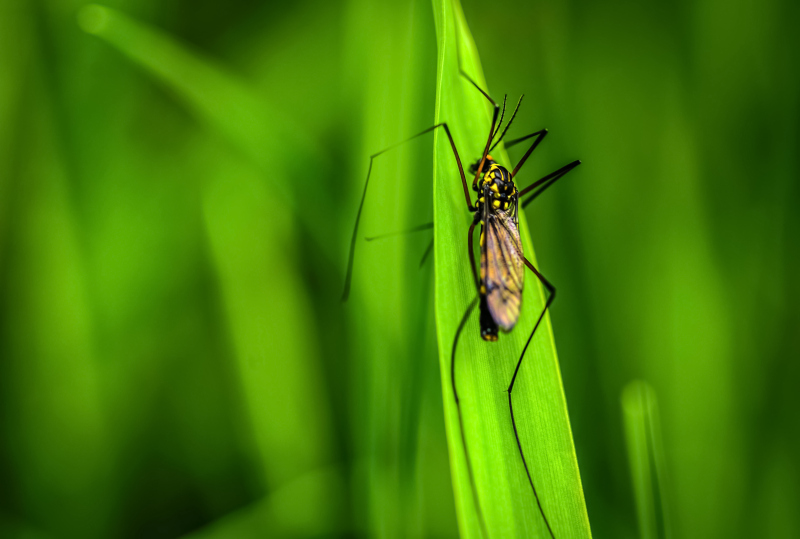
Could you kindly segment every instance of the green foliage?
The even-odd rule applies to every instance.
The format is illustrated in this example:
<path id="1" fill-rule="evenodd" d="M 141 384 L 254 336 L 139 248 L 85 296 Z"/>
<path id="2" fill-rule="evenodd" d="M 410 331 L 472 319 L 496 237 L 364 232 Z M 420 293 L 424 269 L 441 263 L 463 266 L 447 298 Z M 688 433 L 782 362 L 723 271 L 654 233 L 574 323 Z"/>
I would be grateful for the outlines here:
<path id="1" fill-rule="evenodd" d="M 671 534 L 667 506 L 666 487 L 667 477 L 662 436 L 656 397 L 652 388 L 644 382 L 636 381 L 629 384 L 624 388 L 621 399 L 626 438 L 628 458 L 633 485 L 633 489 L 639 527 L 639 536 L 643 539 L 669 538 Z"/>
<path id="2" fill-rule="evenodd" d="M 95 6 L 80 0 L 2 0 L 0 12 L 0 537 L 451 537 L 476 535 L 476 518 L 448 381 L 451 338 L 472 294 L 465 239 L 469 218 L 444 134 L 426 135 L 376 159 L 358 242 L 351 300 L 340 304 L 346 252 L 370 154 L 445 119 L 467 164 L 480 152 L 488 122 L 488 103 L 456 74 L 456 38 L 468 71 L 497 97 L 526 94 L 510 138 L 548 127 L 551 133 L 518 175 L 522 186 L 579 157 L 585 163 L 528 208 L 524 248 L 558 289 L 558 298 L 526 357 L 514 395 L 521 436 L 542 502 L 557 538 L 582 535 L 637 538 L 637 512 L 659 515 L 661 491 L 646 485 L 669 469 L 669 527 L 674 537 L 800 537 L 797 407 L 798 233 L 798 132 L 797 7 L 789 0 L 698 1 L 683 5 L 462 0 L 464 14 L 444 0 L 259 2 L 254 0 L 175 2 L 151 0 Z M 483 344 L 471 319 L 459 345 L 457 372 L 477 489 L 492 536 L 546 536 L 510 432 L 505 389 L 527 328 L 543 302 L 540 288 L 528 273 L 521 323 L 498 343 Z M 661 435 L 647 441 L 648 399 L 628 399 L 627 428 L 619 413 L 619 395 L 631 380 L 644 380 L 658 397 Z M 361 238 L 430 222 L 436 217 L 436 258 L 418 268 L 431 231 L 364 243 Z M 652 466 L 634 469 L 633 489 L 629 456 L 648 450 Z M 506 160 L 515 163 L 525 150 L 515 146 Z"/>

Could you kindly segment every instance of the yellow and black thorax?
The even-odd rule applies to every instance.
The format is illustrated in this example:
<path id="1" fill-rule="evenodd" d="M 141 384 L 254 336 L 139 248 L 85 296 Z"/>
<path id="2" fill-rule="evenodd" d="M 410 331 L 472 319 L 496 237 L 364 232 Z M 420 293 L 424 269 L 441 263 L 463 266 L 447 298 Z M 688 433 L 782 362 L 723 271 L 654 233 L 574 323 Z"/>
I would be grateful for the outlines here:
<path id="1" fill-rule="evenodd" d="M 481 210 L 485 208 L 490 212 L 497 210 L 508 212 L 516 210 L 515 205 L 517 190 L 510 172 L 504 167 L 496 163 L 491 156 L 487 156 L 483 169 L 484 173 L 473 187 L 477 193 L 476 209 Z"/>

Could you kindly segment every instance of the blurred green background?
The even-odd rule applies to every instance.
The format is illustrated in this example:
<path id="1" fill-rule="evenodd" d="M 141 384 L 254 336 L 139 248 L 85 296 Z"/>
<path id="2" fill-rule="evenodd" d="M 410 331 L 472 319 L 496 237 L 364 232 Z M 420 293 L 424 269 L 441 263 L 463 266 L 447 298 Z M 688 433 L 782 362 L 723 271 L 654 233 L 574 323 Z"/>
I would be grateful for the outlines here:
<path id="1" fill-rule="evenodd" d="M 0 537 L 453 537 L 456 533 L 433 325 L 431 267 L 416 268 L 429 238 L 418 235 L 358 246 L 352 299 L 339 303 L 347 246 L 370 154 L 433 123 L 436 47 L 431 5 L 421 0 L 390 2 L 116 1 L 108 12 L 71 0 L 1 0 L 0 19 Z M 647 537 L 638 522 L 620 401 L 625 386 L 636 379 L 647 381 L 658 402 L 663 474 L 658 481 L 672 537 L 799 537 L 800 533 L 799 397 L 800 317 L 798 286 L 800 75 L 800 5 L 790 0 L 662 2 L 463 2 L 493 96 L 526 94 L 511 137 L 548 127 L 551 134 L 525 167 L 532 180 L 577 157 L 585 163 L 527 210 L 538 260 L 560 293 L 551 314 L 590 521 L 595 537 Z M 431 215 L 432 140 L 420 139 L 386 158 L 360 229 L 365 235 L 411 226 Z M 421 201 L 401 214 L 392 197 Z"/>

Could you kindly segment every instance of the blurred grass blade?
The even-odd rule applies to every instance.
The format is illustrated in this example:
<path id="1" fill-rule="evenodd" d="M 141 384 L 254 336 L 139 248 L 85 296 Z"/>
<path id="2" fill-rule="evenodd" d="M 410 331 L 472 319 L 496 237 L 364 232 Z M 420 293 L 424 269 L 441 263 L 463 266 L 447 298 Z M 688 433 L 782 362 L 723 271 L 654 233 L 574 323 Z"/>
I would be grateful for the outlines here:
<path id="1" fill-rule="evenodd" d="M 658 537 L 654 496 L 653 480 L 650 463 L 650 453 L 648 439 L 649 388 L 642 382 L 633 382 L 624 389 L 622 395 L 622 405 L 629 464 L 632 478 L 639 531 L 639 538 L 644 539 L 654 539 Z"/>
<path id="2" fill-rule="evenodd" d="M 625 387 L 622 394 L 622 407 L 629 463 L 633 484 L 640 538 L 645 539 L 669 538 L 671 535 L 665 493 L 666 474 L 655 393 L 649 385 L 641 381 L 633 381 Z"/>
<path id="3" fill-rule="evenodd" d="M 108 8 L 92 5 L 81 10 L 78 21 L 85 30 L 106 40 L 174 90 L 186 106 L 250 160 L 245 161 L 224 150 L 206 137 L 199 137 L 193 154 L 206 156 L 206 169 L 200 177 L 205 221 L 211 251 L 219 279 L 245 404 L 246 424 L 254 442 L 260 474 L 255 483 L 264 491 L 283 488 L 310 472 L 330 463 L 333 446 L 328 399 L 321 377 L 319 355 L 313 333 L 312 301 L 297 272 L 297 246 L 293 218 L 306 219 L 309 230 L 318 230 L 318 212 L 298 212 L 295 203 L 301 175 L 311 173 L 306 165 L 314 160 L 315 148 L 293 128 L 291 122 L 224 70 L 188 51 L 171 37 Z M 305 506 L 286 504 L 273 506 L 259 533 L 294 535 L 291 523 L 305 512 L 315 513 L 320 527 L 329 530 L 342 516 L 323 509 L 322 493 L 331 491 L 327 484 L 312 481 L 295 483 L 304 490 Z M 275 174 L 275 154 L 269 150 L 281 151 L 281 159 L 291 162 L 293 151 L 304 156 L 304 167 Z"/>
<path id="4" fill-rule="evenodd" d="M 265 172 L 275 196 L 284 202 L 306 226 L 310 234 L 319 239 L 318 246 L 331 259 L 339 258 L 328 241 L 320 239 L 323 234 L 310 214 L 327 211 L 325 204 L 314 204 L 313 212 L 299 211 L 300 182 L 287 181 L 284 175 L 275 173 L 276 153 L 280 153 L 281 162 L 302 162 L 305 175 L 316 175 L 322 152 L 310 138 L 297 129 L 296 122 L 253 92 L 247 85 L 212 62 L 191 51 L 169 35 L 108 7 L 91 4 L 79 11 L 78 21 L 83 30 L 104 39 L 173 90 L 196 115 L 255 163 Z M 312 201 L 305 197 L 302 203 L 307 206 Z"/>
<path id="5" fill-rule="evenodd" d="M 260 99 L 246 85 L 211 62 L 190 51 L 170 36 L 139 21 L 133 19 L 113 9 L 97 5 L 89 5 L 79 12 L 79 23 L 84 30 L 105 40 L 168 85 L 203 119 L 227 137 L 265 170 L 274 168 L 274 157 L 268 149 L 286 146 L 298 146 L 304 152 L 314 152 L 313 146 L 306 137 L 290 127 L 292 123 L 283 114 Z M 275 182 L 275 188 L 284 195 L 292 194 L 281 182 Z"/>
<path id="6" fill-rule="evenodd" d="M 251 428 L 263 473 L 263 484 L 268 487 L 279 487 L 330 462 L 333 449 L 329 403 L 322 378 L 319 354 L 313 332 L 312 302 L 296 271 L 296 243 L 287 211 L 273 207 L 273 196 L 253 167 L 225 159 L 222 154 L 212 161 L 217 164 L 209 169 L 209 180 L 203 194 L 203 208 L 212 254 L 219 277 L 231 337 L 236 353 L 240 380 L 247 409 L 247 419 Z M 315 507 L 307 506 L 301 511 L 317 511 Z M 203 150 L 213 156 L 213 146 Z"/>
<path id="7" fill-rule="evenodd" d="M 345 511 L 345 500 L 341 474 L 339 468 L 324 468 L 319 470 L 315 470 L 299 477 L 261 499 L 234 511 L 211 523 L 183 537 L 187 539 L 259 539 L 267 536 L 271 538 L 290 537 L 339 537 L 343 531 L 339 524 Z"/>
<path id="8" fill-rule="evenodd" d="M 4 379 L 14 382 L 3 387 L 2 409 L 10 414 L 4 419 L 3 451 L 8 451 L 5 465 L 10 473 L 1 483 L 14 486 L 19 515 L 43 530 L 59 530 L 63 536 L 94 538 L 109 536 L 119 498 L 116 462 L 108 450 L 111 443 L 107 394 L 102 384 L 104 371 L 96 355 L 96 325 L 92 313 L 89 290 L 91 281 L 81 244 L 80 226 L 71 203 L 68 172 L 55 126 L 52 102 L 41 83 L 27 89 L 37 106 L 25 110 L 25 127 L 18 131 L 20 150 L 25 156 L 15 178 L 9 234 L 8 261 L 4 261 L 3 314 L 0 328 Z"/>
<path id="9" fill-rule="evenodd" d="M 522 314 L 515 330 L 495 343 L 483 343 L 479 337 L 477 315 L 473 314 L 462 333 L 457 356 L 457 382 L 462 405 L 464 425 L 477 492 L 490 537 L 550 537 L 547 527 L 538 509 L 515 440 L 508 407 L 507 388 L 516 362 L 544 302 L 544 295 L 537 279 L 527 272 Z M 518 378 L 513 397 L 520 438 L 543 509 L 556 537 L 591 537 L 549 317 L 545 318 L 530 346 Z M 471 490 L 450 379 L 450 353 L 457 326 L 475 292 L 466 252 L 466 236 L 471 217 L 465 206 L 459 175 L 445 134 L 439 131 L 436 136 L 434 196 L 435 213 L 436 313 L 442 381 L 451 464 L 461 532 L 463 537 L 481 537 L 480 525 Z M 459 4 L 445 0 L 433 0 L 439 52 L 437 83 L 436 122 L 448 122 L 466 167 L 481 154 L 491 119 L 487 100 L 459 74 L 456 44 L 458 39 L 463 69 L 487 90 L 478 56 Z M 523 214 L 519 217 L 525 254 L 535 264 L 530 236 Z M 523 171 L 517 176 L 521 187 L 534 180 Z M 503 163 L 509 163 L 504 150 L 494 154 Z"/>

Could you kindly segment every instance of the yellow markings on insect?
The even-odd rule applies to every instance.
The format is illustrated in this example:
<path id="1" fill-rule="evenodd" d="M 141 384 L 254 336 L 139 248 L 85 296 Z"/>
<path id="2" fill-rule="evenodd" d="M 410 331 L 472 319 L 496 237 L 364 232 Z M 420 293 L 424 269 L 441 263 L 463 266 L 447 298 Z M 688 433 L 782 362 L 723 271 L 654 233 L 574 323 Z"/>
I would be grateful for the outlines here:
<path id="1" fill-rule="evenodd" d="M 497 184 L 498 183 L 493 183 L 490 188 L 493 192 L 499 194 L 499 188 Z"/>
<path id="2" fill-rule="evenodd" d="M 493 203 L 493 207 L 499 209 L 501 204 L 501 201 L 499 200 L 494 200 Z"/>

